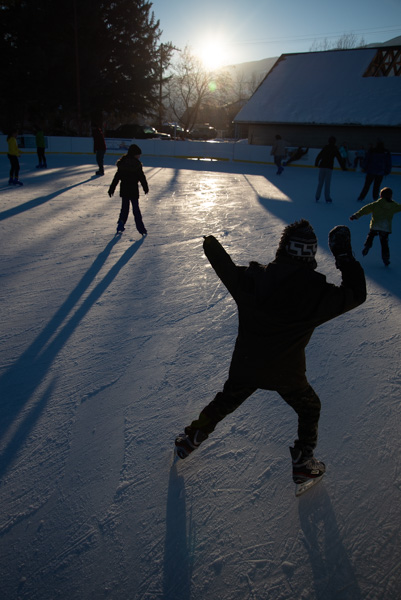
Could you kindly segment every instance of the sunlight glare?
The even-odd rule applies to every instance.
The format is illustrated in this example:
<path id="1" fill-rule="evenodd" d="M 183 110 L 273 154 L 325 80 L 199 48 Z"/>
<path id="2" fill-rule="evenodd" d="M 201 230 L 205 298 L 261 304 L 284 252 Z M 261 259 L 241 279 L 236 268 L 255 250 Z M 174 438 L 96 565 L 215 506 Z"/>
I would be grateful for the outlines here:
<path id="1" fill-rule="evenodd" d="M 210 71 L 216 70 L 223 66 L 227 58 L 227 53 L 225 48 L 222 42 L 215 40 L 209 40 L 204 42 L 200 49 L 199 54 L 203 64 L 206 69 Z"/>

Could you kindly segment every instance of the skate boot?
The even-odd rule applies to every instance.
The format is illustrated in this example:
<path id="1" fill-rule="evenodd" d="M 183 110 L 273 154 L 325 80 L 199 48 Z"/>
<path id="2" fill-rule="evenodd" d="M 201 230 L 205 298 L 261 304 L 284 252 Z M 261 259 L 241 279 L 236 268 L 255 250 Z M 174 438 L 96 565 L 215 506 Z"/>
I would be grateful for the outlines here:
<path id="1" fill-rule="evenodd" d="M 298 447 L 290 447 L 290 451 L 292 459 L 292 472 L 293 480 L 296 485 L 296 496 L 300 495 L 321 479 L 326 470 L 324 463 L 314 458 L 312 448 L 307 447 L 302 449 Z"/>
<path id="2" fill-rule="evenodd" d="M 200 444 L 208 438 L 207 434 L 198 429 L 194 429 L 189 426 L 185 428 L 185 433 L 180 435 L 175 439 L 176 453 L 179 458 L 184 459 L 191 453 L 198 448 Z"/>
<path id="3" fill-rule="evenodd" d="M 122 221 L 118 221 L 117 228 L 117 232 L 115 233 L 120 234 L 125 230 L 124 223 L 123 225 Z"/>
<path id="4" fill-rule="evenodd" d="M 23 186 L 23 184 L 18 178 L 14 178 L 13 183 L 15 185 Z"/>

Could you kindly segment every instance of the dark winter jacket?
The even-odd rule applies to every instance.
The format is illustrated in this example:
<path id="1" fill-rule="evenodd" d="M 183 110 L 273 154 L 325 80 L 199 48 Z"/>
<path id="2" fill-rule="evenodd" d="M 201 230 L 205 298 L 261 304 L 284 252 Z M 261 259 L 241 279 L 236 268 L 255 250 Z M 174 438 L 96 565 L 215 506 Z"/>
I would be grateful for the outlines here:
<path id="1" fill-rule="evenodd" d="M 392 166 L 391 154 L 385 149 L 380 147 L 377 147 L 373 149 L 368 151 L 366 155 L 364 166 L 366 173 L 370 175 L 379 176 L 384 176 L 390 174 Z"/>
<path id="2" fill-rule="evenodd" d="M 138 183 L 140 182 L 146 195 L 149 191 L 146 178 L 142 168 L 142 164 L 137 158 L 129 157 L 125 155 L 117 161 L 117 170 L 109 189 L 109 194 L 113 194 L 119 181 L 121 181 L 120 188 L 120 196 L 128 198 L 138 198 L 139 196 Z"/>
<path id="3" fill-rule="evenodd" d="M 315 162 L 315 166 L 321 168 L 326 168 L 333 169 L 334 165 L 334 160 L 336 159 L 343 170 L 346 170 L 343 160 L 338 149 L 334 143 L 330 143 L 323 147 L 323 148 L 317 156 Z"/>
<path id="4" fill-rule="evenodd" d="M 106 151 L 106 145 L 103 133 L 101 129 L 99 128 L 94 128 L 92 132 L 93 136 L 94 146 L 94 154 L 98 151 Z"/>
<path id="5" fill-rule="evenodd" d="M 286 392 L 298 390 L 307 386 L 306 375 L 305 348 L 317 326 L 362 304 L 366 298 L 366 288 L 364 272 L 359 262 L 353 261 L 342 268 L 342 282 L 340 286 L 327 283 L 326 277 L 305 264 L 291 259 L 277 259 L 266 266 L 252 261 L 248 267 L 236 266 L 226 251 L 212 235 L 205 239 L 204 246 L 205 253 L 212 266 L 237 303 L 239 318 L 239 329 L 229 373 L 230 379 L 259 388 Z"/>

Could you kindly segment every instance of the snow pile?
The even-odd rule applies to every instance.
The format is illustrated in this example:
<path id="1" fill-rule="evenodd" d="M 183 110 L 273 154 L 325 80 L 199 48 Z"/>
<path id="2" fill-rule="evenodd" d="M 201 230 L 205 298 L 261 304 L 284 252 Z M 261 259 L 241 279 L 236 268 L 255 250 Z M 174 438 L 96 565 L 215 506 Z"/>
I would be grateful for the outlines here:
<path id="1" fill-rule="evenodd" d="M 0 533 L 2 597 L 6 600 L 104 599 L 123 600 L 243 600 L 247 598 L 281 600 L 395 600 L 401 588 L 400 439 L 401 220 L 396 217 L 390 243 L 392 262 L 388 270 L 382 265 L 377 244 L 363 261 L 368 279 L 368 300 L 363 306 L 317 329 L 308 348 L 308 375 L 323 404 L 318 455 L 329 467 L 323 482 L 298 500 L 294 495 L 288 447 L 295 437 L 296 419 L 290 408 L 274 393 L 258 391 L 189 459 L 172 467 L 173 439 L 224 383 L 236 333 L 236 307 L 202 254 L 202 235 L 214 233 L 239 264 L 272 260 L 284 224 L 302 217 L 310 219 L 319 237 L 318 266 L 334 284 L 340 280 L 327 246 L 327 232 L 336 224 L 347 223 L 363 183 L 363 174 L 337 171 L 333 176 L 333 205 L 313 202 L 317 172 L 311 169 L 287 169 L 277 178 L 274 167 L 226 163 L 222 164 L 147 157 L 143 161 L 151 192 L 140 200 L 148 237 L 140 240 L 131 215 L 121 240 L 114 237 L 120 199 L 107 197 L 116 157 L 108 157 L 105 178 L 94 178 L 96 166 L 83 157 L 50 157 L 48 170 L 35 170 L 35 156 L 22 157 L 21 188 L 7 187 L 7 177 L 2 177 L 1 244 L 0 432 L 1 436 Z M 368 219 L 350 224 L 354 249 L 358 257 L 368 229 Z M 397 175 L 385 179 L 401 202 L 401 189 Z"/>

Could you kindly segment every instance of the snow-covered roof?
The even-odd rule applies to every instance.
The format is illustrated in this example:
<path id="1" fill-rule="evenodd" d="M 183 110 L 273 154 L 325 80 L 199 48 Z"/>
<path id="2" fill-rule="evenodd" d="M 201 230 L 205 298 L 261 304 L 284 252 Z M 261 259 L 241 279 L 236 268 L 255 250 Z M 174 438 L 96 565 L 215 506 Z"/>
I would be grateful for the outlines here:
<path id="1" fill-rule="evenodd" d="M 357 49 L 282 55 L 248 102 L 235 117 L 236 123 L 272 123 L 350 125 L 383 126 L 401 126 L 401 77 L 363 77 L 366 71 L 378 52 L 378 48 Z"/>

